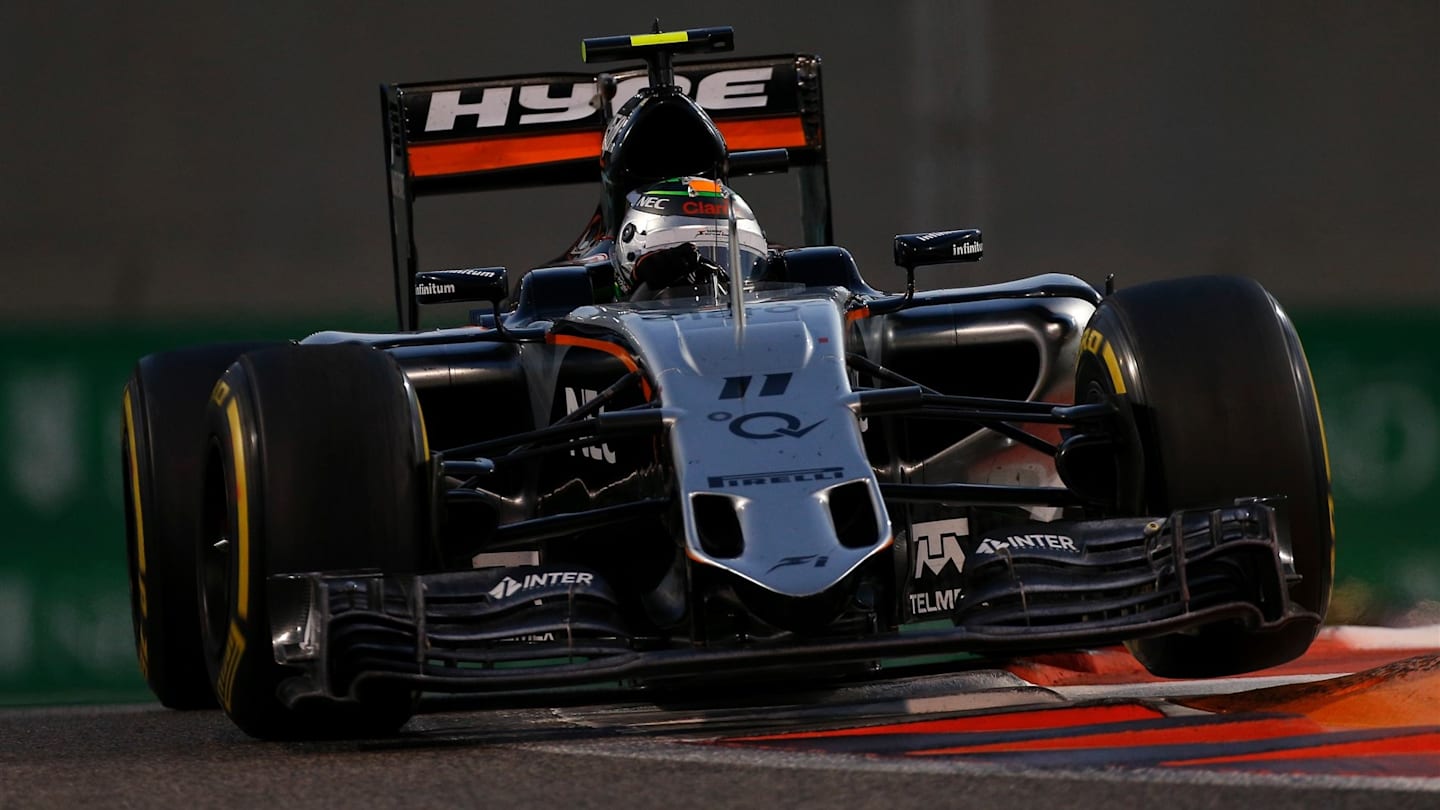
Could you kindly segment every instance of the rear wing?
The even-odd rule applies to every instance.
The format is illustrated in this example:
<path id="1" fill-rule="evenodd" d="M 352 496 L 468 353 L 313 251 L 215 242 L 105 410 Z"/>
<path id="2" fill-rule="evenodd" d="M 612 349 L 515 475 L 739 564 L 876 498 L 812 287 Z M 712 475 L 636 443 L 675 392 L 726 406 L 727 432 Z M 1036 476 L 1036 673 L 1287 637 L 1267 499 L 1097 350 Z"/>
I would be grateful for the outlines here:
<path id="1" fill-rule="evenodd" d="M 599 191 L 602 139 L 611 108 L 617 109 L 648 82 L 644 66 L 606 73 L 555 73 L 468 80 L 381 85 L 389 191 L 389 205 L 399 329 L 415 329 L 418 320 L 413 288 L 419 266 L 413 226 L 413 201 L 420 196 L 559 184 L 594 183 Z M 731 152 L 785 148 L 800 184 L 803 237 L 807 245 L 831 244 L 833 239 L 819 59 L 811 54 L 698 61 L 674 65 L 676 81 L 713 118 Z"/>

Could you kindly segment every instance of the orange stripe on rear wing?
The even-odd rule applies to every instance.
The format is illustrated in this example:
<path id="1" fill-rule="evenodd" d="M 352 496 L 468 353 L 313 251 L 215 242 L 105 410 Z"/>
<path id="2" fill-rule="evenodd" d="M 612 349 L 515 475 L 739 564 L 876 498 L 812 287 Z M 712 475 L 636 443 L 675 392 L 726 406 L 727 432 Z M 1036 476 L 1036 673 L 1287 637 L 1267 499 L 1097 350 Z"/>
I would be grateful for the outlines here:
<path id="1" fill-rule="evenodd" d="M 538 166 L 580 160 L 598 160 L 601 149 L 601 132 L 573 132 L 569 133 L 490 137 L 450 143 L 413 144 L 407 147 L 410 171 L 414 177 L 423 178 Z M 723 121 L 717 123 L 730 151 L 806 147 L 804 127 L 799 116 Z"/>
<path id="2" fill-rule="evenodd" d="M 597 132 L 568 133 L 510 137 L 494 137 L 453 143 L 419 144 L 408 147 L 408 156 L 411 173 L 416 177 L 433 177 L 540 165 L 585 159 L 598 160 L 601 149 L 601 133 Z"/>
<path id="3" fill-rule="evenodd" d="M 725 139 L 728 151 L 785 148 L 799 148 L 808 146 L 802 121 L 799 116 L 780 118 L 718 121 L 717 125 Z"/>

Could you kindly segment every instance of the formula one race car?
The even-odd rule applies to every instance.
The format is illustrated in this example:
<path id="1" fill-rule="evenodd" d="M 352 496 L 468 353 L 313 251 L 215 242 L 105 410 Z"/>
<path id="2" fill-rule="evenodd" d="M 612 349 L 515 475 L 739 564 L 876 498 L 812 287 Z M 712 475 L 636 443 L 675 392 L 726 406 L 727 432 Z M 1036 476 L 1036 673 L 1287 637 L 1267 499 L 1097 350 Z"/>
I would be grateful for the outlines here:
<path id="1" fill-rule="evenodd" d="M 832 239 L 819 59 L 805 55 L 675 62 L 674 55 L 730 51 L 730 28 L 586 39 L 585 61 L 643 60 L 645 68 L 382 87 L 400 330 L 392 334 L 319 333 L 294 343 L 207 346 L 143 357 L 123 393 L 123 463 L 134 624 L 141 667 L 160 701 L 177 709 L 219 704 L 244 731 L 263 739 L 389 733 L 408 720 L 419 692 L 506 693 L 590 684 L 678 687 L 719 677 L 819 678 L 925 653 L 1008 654 L 1122 642 L 1155 674 L 1192 678 L 1247 671 L 1289 660 L 1307 649 L 1328 608 L 1334 530 L 1322 423 L 1301 345 L 1281 306 L 1252 280 L 1191 277 L 1102 293 L 1074 276 L 1050 274 L 978 287 L 916 291 L 916 268 L 982 258 L 981 232 L 969 229 L 895 236 L 894 257 L 909 279 L 901 295 L 874 290 Z M 561 258 L 523 275 L 513 290 L 504 267 L 419 271 L 411 203 L 425 194 L 596 180 L 601 196 L 593 220 Z M 805 247 L 774 248 L 731 183 L 738 177 L 782 171 L 798 174 Z M 419 329 L 422 307 L 473 302 L 461 325 Z"/>

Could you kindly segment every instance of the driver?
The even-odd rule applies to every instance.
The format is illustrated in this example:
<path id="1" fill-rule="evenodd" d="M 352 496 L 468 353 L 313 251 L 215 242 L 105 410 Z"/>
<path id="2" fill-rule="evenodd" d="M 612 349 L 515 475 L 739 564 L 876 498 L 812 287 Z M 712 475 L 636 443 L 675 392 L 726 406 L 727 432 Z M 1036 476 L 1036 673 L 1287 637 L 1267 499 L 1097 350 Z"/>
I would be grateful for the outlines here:
<path id="1" fill-rule="evenodd" d="M 614 247 L 618 293 L 621 298 L 642 299 L 652 297 L 666 287 L 700 284 L 709 273 L 727 275 L 730 268 L 729 243 L 729 205 L 734 205 L 741 272 L 748 277 L 769 249 L 766 239 L 750 208 L 739 195 L 731 191 L 727 204 L 726 189 L 719 181 L 698 177 L 676 177 L 627 194 L 627 211 L 619 226 Z"/>

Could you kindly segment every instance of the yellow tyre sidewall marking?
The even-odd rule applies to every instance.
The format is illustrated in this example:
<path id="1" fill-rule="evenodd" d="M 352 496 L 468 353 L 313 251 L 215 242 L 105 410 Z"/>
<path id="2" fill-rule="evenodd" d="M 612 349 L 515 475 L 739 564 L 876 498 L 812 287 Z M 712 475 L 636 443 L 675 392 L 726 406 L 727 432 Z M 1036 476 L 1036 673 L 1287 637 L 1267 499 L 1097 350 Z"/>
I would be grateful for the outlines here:
<path id="1" fill-rule="evenodd" d="M 137 548 L 137 565 L 142 578 L 147 570 L 145 550 L 144 528 L 138 465 L 138 449 L 135 437 L 135 422 L 130 392 L 128 387 L 124 390 L 123 401 L 127 451 L 130 464 L 130 479 Z M 148 615 L 142 590 L 141 606 L 143 615 Z"/>
<path id="2" fill-rule="evenodd" d="M 234 549 L 236 570 L 235 613 L 229 625 L 225 647 L 216 682 L 217 699 L 226 711 L 231 711 L 233 701 L 234 681 L 247 644 L 240 623 L 248 618 L 250 573 L 249 564 L 250 527 L 249 522 L 249 498 L 244 439 L 240 419 L 238 401 L 232 397 L 230 387 L 223 380 L 215 386 L 211 396 L 212 401 L 224 409 L 230 439 L 234 476 L 236 515 Z"/>
<path id="3" fill-rule="evenodd" d="M 1093 354 L 1100 358 L 1106 367 L 1110 376 L 1115 393 L 1123 395 L 1127 392 L 1119 363 L 1112 346 L 1101 332 L 1095 329 L 1087 327 L 1082 336 L 1081 345 L 1082 353 L 1088 353 Z"/>
<path id="4" fill-rule="evenodd" d="M 1333 481 L 1326 432 L 1322 413 L 1318 400 L 1318 394 L 1307 358 L 1301 347 L 1300 355 L 1310 382 L 1312 401 L 1320 431 L 1321 447 L 1325 470 L 1327 495 L 1327 504 L 1331 542 L 1330 564 L 1332 593 L 1336 558 L 1336 536 Z"/>
<path id="5" fill-rule="evenodd" d="M 248 492 L 243 435 L 241 429 L 237 400 L 231 399 L 226 404 L 225 408 L 229 429 L 233 456 L 236 493 L 236 563 L 237 567 L 236 610 L 237 618 L 243 621 L 248 615 L 249 583 L 249 527 Z"/>
<path id="6" fill-rule="evenodd" d="M 246 646 L 245 640 L 237 622 L 231 621 L 229 628 L 225 650 L 220 669 L 216 687 L 217 697 L 222 706 L 227 712 L 231 710 L 232 704 L 234 680 Z"/>
<path id="7" fill-rule="evenodd" d="M 148 598 L 146 577 L 147 567 L 144 533 L 143 513 L 138 466 L 138 448 L 136 440 L 134 408 L 128 385 L 123 392 L 123 412 L 127 452 L 129 464 L 131 494 L 136 542 L 137 573 L 135 585 L 142 620 L 137 628 L 137 651 L 142 677 L 149 679 L 148 637 L 145 621 L 148 617 Z"/>

